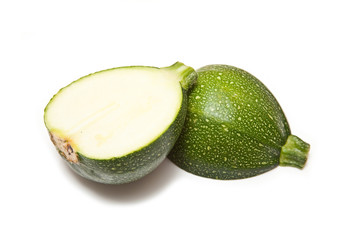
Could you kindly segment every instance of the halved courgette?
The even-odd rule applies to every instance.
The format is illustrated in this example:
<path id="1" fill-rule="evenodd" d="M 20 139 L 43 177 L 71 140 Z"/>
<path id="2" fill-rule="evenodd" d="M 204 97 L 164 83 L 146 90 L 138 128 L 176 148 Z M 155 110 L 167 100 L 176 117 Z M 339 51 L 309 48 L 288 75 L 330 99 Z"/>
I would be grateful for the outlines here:
<path id="1" fill-rule="evenodd" d="M 52 141 L 61 155 L 75 172 L 88 179 L 98 182 L 112 184 L 126 183 L 139 179 L 153 170 L 163 161 L 178 137 L 184 122 L 187 108 L 187 91 L 197 78 L 196 72 L 190 67 L 178 62 L 169 67 L 161 68 L 138 66 L 114 68 L 94 73 L 86 76 L 61 89 L 50 101 L 45 109 L 44 120 Z"/>

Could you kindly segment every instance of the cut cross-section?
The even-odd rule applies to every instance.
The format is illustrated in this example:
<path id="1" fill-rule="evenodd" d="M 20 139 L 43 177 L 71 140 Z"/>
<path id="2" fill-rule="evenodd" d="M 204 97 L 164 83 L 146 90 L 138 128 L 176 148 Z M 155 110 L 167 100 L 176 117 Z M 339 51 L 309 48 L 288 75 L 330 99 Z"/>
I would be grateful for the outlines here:
<path id="1" fill-rule="evenodd" d="M 193 69 L 177 62 L 172 66 L 165 68 L 143 67 L 143 66 L 115 68 L 88 75 L 72 83 L 58 92 L 50 101 L 45 110 L 45 123 L 53 141 L 61 155 L 66 158 L 75 171 L 88 178 L 99 182 L 110 183 L 119 183 L 132 181 L 151 171 L 164 159 L 180 132 L 185 117 L 186 93 L 182 86 L 182 82 L 192 82 L 196 80 L 196 75 Z"/>

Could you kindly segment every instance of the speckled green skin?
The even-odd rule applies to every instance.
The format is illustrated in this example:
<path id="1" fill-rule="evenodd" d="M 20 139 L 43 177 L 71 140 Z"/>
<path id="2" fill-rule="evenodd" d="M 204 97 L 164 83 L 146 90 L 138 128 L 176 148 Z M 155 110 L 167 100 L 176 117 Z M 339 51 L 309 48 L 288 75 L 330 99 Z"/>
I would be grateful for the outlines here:
<path id="1" fill-rule="evenodd" d="M 197 83 L 192 89 L 189 95 L 189 101 L 187 115 L 182 133 L 168 157 L 179 167 L 193 174 L 214 179 L 240 179 L 255 176 L 268 171 L 278 166 L 282 147 L 291 133 L 287 120 L 278 102 L 267 88 L 257 79 L 246 71 L 228 65 L 209 65 L 198 70 L 198 78 Z"/>
<path id="2" fill-rule="evenodd" d="M 176 118 L 166 131 L 158 138 L 147 146 L 137 151 L 122 157 L 105 160 L 90 159 L 80 153 L 77 153 L 79 159 L 79 163 L 73 163 L 68 161 L 64 158 L 68 165 L 76 172 L 83 177 L 97 182 L 109 184 L 121 184 L 131 182 L 139 179 L 151 172 L 164 160 L 178 138 L 185 120 L 187 104 L 186 91 L 183 89 L 183 94 L 182 105 Z"/>

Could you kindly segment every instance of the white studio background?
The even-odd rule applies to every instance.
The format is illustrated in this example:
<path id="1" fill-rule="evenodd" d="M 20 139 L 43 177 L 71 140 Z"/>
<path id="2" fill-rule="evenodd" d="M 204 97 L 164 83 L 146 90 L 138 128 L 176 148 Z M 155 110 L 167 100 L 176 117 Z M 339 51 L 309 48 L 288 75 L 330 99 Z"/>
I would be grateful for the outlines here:
<path id="1" fill-rule="evenodd" d="M 1 1 L 0 6 L 0 69 L 1 73 L 0 100 L 1 107 L 0 130 L 1 165 L 0 184 L 0 239 L 148 239 L 292 239 L 359 239 L 360 209 L 359 185 L 360 181 L 359 131 L 360 75 L 360 18 L 358 1 L 343 0 L 267 1 L 254 0 L 190 1 L 133 0 L 123 1 Z M 97 71 L 118 66 L 143 65 L 162 67 L 173 64 L 178 60 L 196 69 L 209 64 L 229 64 L 245 69 L 261 80 L 272 92 L 280 103 L 289 121 L 293 133 L 311 144 L 309 160 L 304 170 L 279 167 L 263 175 L 243 180 L 225 181 L 206 179 L 186 173 L 167 160 L 151 174 L 136 182 L 118 186 L 110 186 L 90 182 L 75 175 L 64 163 L 49 140 L 43 121 L 43 109 L 52 96 L 62 87 L 82 76 Z"/>

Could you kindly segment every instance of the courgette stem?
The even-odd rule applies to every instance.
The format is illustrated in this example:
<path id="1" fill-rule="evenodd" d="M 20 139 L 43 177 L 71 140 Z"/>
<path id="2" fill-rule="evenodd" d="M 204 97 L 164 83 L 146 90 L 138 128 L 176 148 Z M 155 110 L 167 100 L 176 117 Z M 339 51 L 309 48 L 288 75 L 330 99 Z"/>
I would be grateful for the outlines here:
<path id="1" fill-rule="evenodd" d="M 295 167 L 300 169 L 304 168 L 306 162 L 308 157 L 308 153 L 310 149 L 310 145 L 302 140 L 298 137 L 294 135 L 289 135 L 285 144 L 282 148 L 281 150 L 280 159 L 280 166 L 288 166 Z"/>
<path id="2" fill-rule="evenodd" d="M 195 70 L 191 67 L 187 66 L 180 62 L 176 62 L 176 63 L 168 67 L 163 68 L 169 70 L 170 70 L 176 73 L 178 76 L 180 80 L 180 83 L 183 89 L 187 90 L 196 82 L 197 78 L 197 74 Z"/>

